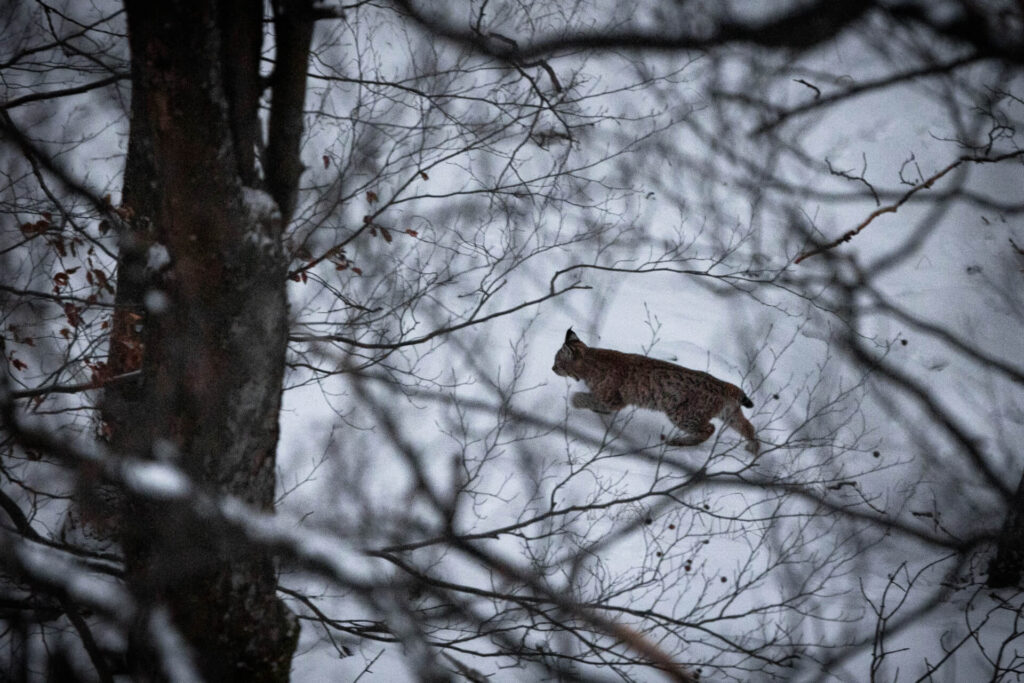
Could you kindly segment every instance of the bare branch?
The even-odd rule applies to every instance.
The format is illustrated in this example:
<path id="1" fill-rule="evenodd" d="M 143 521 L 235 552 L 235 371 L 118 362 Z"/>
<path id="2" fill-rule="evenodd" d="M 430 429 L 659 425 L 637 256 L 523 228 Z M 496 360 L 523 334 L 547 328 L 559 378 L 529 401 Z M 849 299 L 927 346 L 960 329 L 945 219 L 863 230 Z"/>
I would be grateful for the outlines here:
<path id="1" fill-rule="evenodd" d="M 898 201 L 873 211 L 865 220 L 835 240 L 824 244 L 801 254 L 794 261 L 795 265 L 811 257 L 834 248 L 846 242 L 850 241 L 878 217 L 887 213 L 894 213 L 921 190 L 930 189 L 934 183 L 953 170 L 966 163 L 975 163 L 979 164 L 996 163 L 1006 160 L 1024 156 L 1024 150 L 1018 150 L 993 157 L 969 155 L 963 156 L 915 186 L 904 194 Z"/>

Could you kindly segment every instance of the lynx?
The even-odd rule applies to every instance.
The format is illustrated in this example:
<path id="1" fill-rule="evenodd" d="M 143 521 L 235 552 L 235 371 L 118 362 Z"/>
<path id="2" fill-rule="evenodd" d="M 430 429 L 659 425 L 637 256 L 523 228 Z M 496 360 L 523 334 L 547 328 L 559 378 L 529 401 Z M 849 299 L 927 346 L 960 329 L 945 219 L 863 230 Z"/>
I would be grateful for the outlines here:
<path id="1" fill-rule="evenodd" d="M 740 407 L 753 407 L 753 403 L 739 387 L 705 373 L 641 355 L 587 346 L 569 329 L 566 334 L 564 344 L 556 353 L 553 370 L 558 375 L 584 381 L 591 392 L 574 392 L 572 406 L 600 412 L 613 412 L 630 405 L 663 412 L 687 436 L 667 441 L 672 446 L 692 446 L 706 441 L 716 429 L 709 420 L 717 417 L 747 440 L 747 450 L 756 455 L 759 447 L 752 424 L 743 416 Z"/>

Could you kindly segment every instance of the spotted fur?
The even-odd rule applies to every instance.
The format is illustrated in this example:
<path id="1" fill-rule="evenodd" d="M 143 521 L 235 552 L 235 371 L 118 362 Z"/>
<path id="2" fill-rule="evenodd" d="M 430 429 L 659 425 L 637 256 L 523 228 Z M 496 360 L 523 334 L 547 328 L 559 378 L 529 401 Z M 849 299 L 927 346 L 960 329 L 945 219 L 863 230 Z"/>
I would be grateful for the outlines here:
<path id="1" fill-rule="evenodd" d="M 720 417 L 724 424 L 741 434 L 747 441 L 747 450 L 757 455 L 759 447 L 754 428 L 741 412 L 741 406 L 751 408 L 753 403 L 740 388 L 706 373 L 690 369 L 668 362 L 640 355 L 586 346 L 570 328 L 567 332 L 563 346 L 556 353 L 553 370 L 556 374 L 585 382 L 590 392 L 576 392 L 572 398 L 573 406 L 600 412 L 613 412 L 630 405 L 662 412 L 687 436 L 668 441 L 673 446 L 690 446 L 705 442 L 716 429 L 709 420 Z"/>

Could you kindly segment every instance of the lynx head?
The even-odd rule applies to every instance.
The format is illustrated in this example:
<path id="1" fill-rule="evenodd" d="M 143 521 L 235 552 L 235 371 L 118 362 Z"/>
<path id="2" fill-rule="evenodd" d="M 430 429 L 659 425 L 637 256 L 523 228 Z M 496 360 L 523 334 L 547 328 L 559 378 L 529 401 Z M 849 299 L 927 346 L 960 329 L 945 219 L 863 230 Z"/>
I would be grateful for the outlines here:
<path id="1" fill-rule="evenodd" d="M 578 371 L 582 362 L 586 346 L 575 334 L 570 327 L 566 333 L 565 340 L 562 346 L 556 353 L 553 370 L 558 376 L 567 376 L 579 381 L 580 377 Z"/>

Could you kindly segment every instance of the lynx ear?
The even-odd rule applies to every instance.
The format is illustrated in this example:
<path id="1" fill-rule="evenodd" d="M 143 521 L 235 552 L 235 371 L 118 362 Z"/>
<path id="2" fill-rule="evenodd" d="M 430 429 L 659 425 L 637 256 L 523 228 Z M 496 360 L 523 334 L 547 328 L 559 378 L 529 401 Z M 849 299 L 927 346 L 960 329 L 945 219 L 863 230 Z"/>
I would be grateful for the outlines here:
<path id="1" fill-rule="evenodd" d="M 580 343 L 579 339 L 573 331 L 572 328 L 569 328 L 566 333 L 565 340 L 564 344 L 568 345 L 572 343 Z"/>

